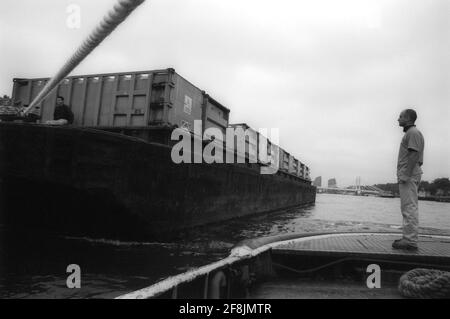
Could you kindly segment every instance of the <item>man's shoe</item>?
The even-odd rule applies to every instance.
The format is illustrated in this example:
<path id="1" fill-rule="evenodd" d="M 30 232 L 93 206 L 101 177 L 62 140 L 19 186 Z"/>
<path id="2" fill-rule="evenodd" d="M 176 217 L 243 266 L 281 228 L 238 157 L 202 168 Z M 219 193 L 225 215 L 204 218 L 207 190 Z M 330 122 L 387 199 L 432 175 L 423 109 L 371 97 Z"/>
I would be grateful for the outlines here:
<path id="1" fill-rule="evenodd" d="M 392 248 L 396 249 L 400 249 L 407 250 L 416 251 L 418 248 L 417 244 L 414 244 L 407 241 L 403 239 L 398 239 L 400 240 L 395 240 L 392 245 Z"/>

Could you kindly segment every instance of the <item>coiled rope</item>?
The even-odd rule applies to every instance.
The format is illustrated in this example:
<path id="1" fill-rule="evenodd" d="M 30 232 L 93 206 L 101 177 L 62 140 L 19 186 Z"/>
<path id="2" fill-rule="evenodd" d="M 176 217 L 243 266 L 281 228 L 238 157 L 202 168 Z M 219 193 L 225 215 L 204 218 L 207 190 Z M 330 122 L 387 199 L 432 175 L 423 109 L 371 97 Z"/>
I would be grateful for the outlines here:
<path id="1" fill-rule="evenodd" d="M 401 276 L 398 289 L 403 296 L 411 298 L 450 298 L 450 272 L 432 269 L 417 268 L 410 271 Z"/>
<path id="2" fill-rule="evenodd" d="M 56 74 L 48 81 L 44 87 L 23 113 L 25 115 L 36 105 L 40 103 L 83 59 L 103 41 L 119 24 L 125 20 L 132 11 L 146 0 L 119 0 L 110 11 L 105 15 L 100 23 L 82 43 L 76 51 L 66 62 Z"/>

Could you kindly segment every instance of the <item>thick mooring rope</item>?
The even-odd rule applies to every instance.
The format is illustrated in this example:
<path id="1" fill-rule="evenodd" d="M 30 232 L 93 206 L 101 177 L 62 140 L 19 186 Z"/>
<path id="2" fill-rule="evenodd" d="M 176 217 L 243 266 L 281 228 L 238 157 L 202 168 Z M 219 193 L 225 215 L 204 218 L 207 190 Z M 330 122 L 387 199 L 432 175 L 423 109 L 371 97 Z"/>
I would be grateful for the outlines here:
<path id="1" fill-rule="evenodd" d="M 122 22 L 123 22 L 132 11 L 146 0 L 119 0 L 110 11 L 105 15 L 100 23 L 84 41 L 70 58 L 56 74 L 54 77 L 49 80 L 41 91 L 31 103 L 24 111 L 24 115 L 28 113 L 33 107 L 41 102 L 74 68 L 93 50 Z"/>
<path id="2" fill-rule="evenodd" d="M 410 271 L 401 276 L 398 287 L 401 294 L 406 297 L 413 298 L 450 298 L 450 272 L 438 270 L 417 268 Z"/>

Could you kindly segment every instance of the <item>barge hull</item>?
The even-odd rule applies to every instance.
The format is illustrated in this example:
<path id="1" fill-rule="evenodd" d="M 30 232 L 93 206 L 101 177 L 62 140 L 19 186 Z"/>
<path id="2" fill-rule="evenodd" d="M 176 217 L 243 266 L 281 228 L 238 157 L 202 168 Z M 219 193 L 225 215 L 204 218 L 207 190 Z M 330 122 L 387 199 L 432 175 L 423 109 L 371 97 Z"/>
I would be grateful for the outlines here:
<path id="1" fill-rule="evenodd" d="M 75 127 L 55 127 L 44 125 L 0 122 L 0 223 L 41 228 L 56 232 L 79 236 L 83 235 L 127 239 L 157 239 L 175 236 L 179 230 L 249 215 L 277 211 L 281 209 L 315 203 L 315 188 L 308 181 L 282 172 L 272 175 L 260 175 L 258 164 L 174 164 L 170 156 L 171 150 L 170 146 L 124 135 L 94 129 Z"/>

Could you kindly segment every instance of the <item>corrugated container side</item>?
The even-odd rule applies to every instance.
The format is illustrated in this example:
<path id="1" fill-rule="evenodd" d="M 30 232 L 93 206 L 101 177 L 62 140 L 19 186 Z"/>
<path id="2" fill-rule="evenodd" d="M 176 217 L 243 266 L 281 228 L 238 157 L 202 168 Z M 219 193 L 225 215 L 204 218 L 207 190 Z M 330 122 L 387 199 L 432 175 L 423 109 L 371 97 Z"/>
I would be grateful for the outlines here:
<path id="1" fill-rule="evenodd" d="M 289 153 L 285 151 L 284 155 L 283 168 L 284 171 L 289 172 L 289 165 L 291 156 L 290 153 Z"/>
<path id="2" fill-rule="evenodd" d="M 269 158 L 271 154 L 271 148 L 272 144 L 270 140 L 263 135 L 258 132 L 258 159 L 260 163 L 265 164 L 269 164 Z"/>
<path id="3" fill-rule="evenodd" d="M 305 172 L 305 179 L 310 180 L 311 180 L 310 177 L 310 171 L 309 167 L 306 167 Z"/>
<path id="4" fill-rule="evenodd" d="M 289 168 L 289 172 L 292 174 L 297 175 L 297 171 L 298 171 L 297 167 L 298 165 L 298 161 L 295 157 L 291 156 L 290 166 Z"/>
<path id="5" fill-rule="evenodd" d="M 45 85 L 48 80 L 43 78 L 41 79 L 14 79 L 13 87 L 12 100 L 14 105 L 21 107 L 25 107 L 29 105 L 32 101 L 34 97 L 36 97 L 39 92 Z M 42 105 L 38 106 L 41 116 L 46 116 L 47 114 L 51 114 L 51 117 L 48 116 L 48 119 L 53 119 L 53 115 L 51 110 L 47 110 L 46 104 L 50 104 L 52 100 L 56 102 L 56 94 L 54 90 L 46 100 Z"/>
<path id="6" fill-rule="evenodd" d="M 202 109 L 203 133 L 209 128 L 217 128 L 221 130 L 223 135 L 223 140 L 225 140 L 226 129 L 229 124 L 229 116 L 230 110 L 222 105 L 207 94 L 203 91 L 203 98 Z M 209 136 L 207 133 L 204 135 Z"/>
<path id="7" fill-rule="evenodd" d="M 165 124 L 174 125 L 185 128 L 192 132 L 194 127 L 194 120 L 204 120 L 202 130 L 209 127 L 218 127 L 225 135 L 225 130 L 228 125 L 229 110 L 213 99 L 179 75 L 172 69 L 161 70 L 85 75 L 66 77 L 50 94 L 40 105 L 41 122 L 52 120 L 57 95 L 64 96 L 64 103 L 69 106 L 74 114 L 74 125 L 83 126 L 110 126 L 114 127 L 139 126 L 146 126 L 150 124 Z M 35 79 L 14 79 L 13 94 L 12 98 L 15 105 L 24 107 L 29 105 L 49 79 L 44 77 Z"/>
<path id="8" fill-rule="evenodd" d="M 245 131 L 246 129 L 249 134 L 245 136 L 245 141 L 246 145 L 245 148 L 245 152 L 248 159 L 249 155 L 253 156 L 253 160 L 265 165 L 269 164 L 272 153 L 271 146 L 272 148 L 272 142 L 266 137 L 246 124 L 247 123 L 239 123 L 237 124 L 230 124 L 229 127 L 234 128 L 241 128 Z M 279 155 L 275 157 L 279 160 L 280 156 Z M 241 145 L 237 143 L 235 139 L 235 145 Z"/>
<path id="9" fill-rule="evenodd" d="M 284 157 L 284 150 L 280 147 L 278 146 L 279 155 L 279 159 L 278 157 L 279 165 L 278 163 L 279 170 L 282 170 Z"/>
<path id="10" fill-rule="evenodd" d="M 173 87 L 173 70 L 169 69 L 167 70 L 145 71 L 139 72 L 86 76 L 88 81 L 87 87 L 91 88 L 92 94 L 86 99 L 85 93 L 90 91 L 82 88 L 71 99 L 72 106 L 74 113 L 82 115 L 75 124 L 86 126 L 111 126 L 115 127 L 138 126 L 146 126 L 150 122 L 156 122 L 169 123 L 169 108 L 171 107 L 170 92 Z M 73 81 L 81 81 L 81 77 Z M 73 88 L 77 87 L 74 83 Z"/>
<path id="11" fill-rule="evenodd" d="M 169 70 L 158 70 L 156 71 L 148 71 L 125 73 L 103 74 L 72 76 L 64 79 L 49 95 L 40 105 L 41 122 L 53 119 L 53 112 L 55 107 L 57 94 L 64 97 L 64 103 L 68 105 L 74 114 L 74 125 L 85 126 L 144 126 L 148 124 L 150 118 L 158 118 L 157 111 L 151 112 L 150 104 L 159 104 L 164 101 L 168 85 L 159 85 L 163 83 L 169 83 Z M 17 106 L 27 106 L 44 86 L 49 78 L 40 78 L 38 79 L 14 79 L 13 98 Z M 160 120 L 164 122 L 163 116 L 164 112 L 161 112 Z"/>
<path id="12" fill-rule="evenodd" d="M 302 161 L 298 161 L 297 168 L 297 170 L 296 175 L 300 177 L 302 177 L 302 167 L 303 163 L 300 162 Z"/>
<path id="13" fill-rule="evenodd" d="M 228 128 L 234 129 L 234 147 L 236 151 L 244 150 L 246 158 L 251 160 L 254 163 L 256 163 L 258 159 L 258 143 L 259 133 L 244 123 L 240 123 L 238 124 L 230 124 Z"/>
<path id="14" fill-rule="evenodd" d="M 283 155 L 283 152 L 281 148 L 276 144 L 269 141 L 269 147 L 271 148 L 268 148 L 269 158 L 269 162 L 272 163 L 278 163 L 274 165 L 278 165 L 278 169 L 281 169 L 280 164 L 280 160 Z"/>
<path id="15" fill-rule="evenodd" d="M 300 173 L 302 178 L 306 178 L 306 175 L 305 164 L 302 163 L 301 166 L 301 171 Z"/>
<path id="16" fill-rule="evenodd" d="M 293 174 L 295 173 L 294 168 L 294 161 L 295 159 L 293 155 L 290 155 L 289 158 L 288 168 L 288 172 Z"/>
<path id="17" fill-rule="evenodd" d="M 289 162 L 290 154 L 280 147 L 279 148 L 279 168 L 280 170 L 285 172 L 289 172 Z"/>

